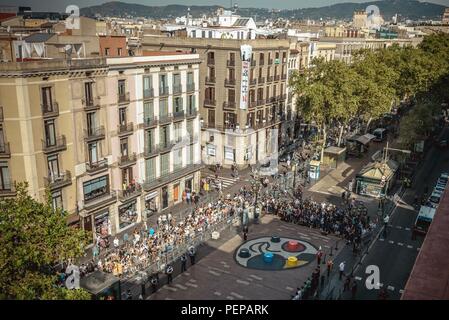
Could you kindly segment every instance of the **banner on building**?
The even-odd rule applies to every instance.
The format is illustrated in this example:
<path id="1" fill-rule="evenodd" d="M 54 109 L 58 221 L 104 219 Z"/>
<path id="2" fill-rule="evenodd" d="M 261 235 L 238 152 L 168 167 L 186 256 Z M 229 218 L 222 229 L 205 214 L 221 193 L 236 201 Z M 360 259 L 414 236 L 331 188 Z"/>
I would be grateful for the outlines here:
<path id="1" fill-rule="evenodd" d="M 241 82 L 240 105 L 240 109 L 246 110 L 248 106 L 249 92 L 249 86 L 250 68 L 252 52 L 252 46 L 248 45 L 242 45 L 241 48 L 242 69 Z"/>

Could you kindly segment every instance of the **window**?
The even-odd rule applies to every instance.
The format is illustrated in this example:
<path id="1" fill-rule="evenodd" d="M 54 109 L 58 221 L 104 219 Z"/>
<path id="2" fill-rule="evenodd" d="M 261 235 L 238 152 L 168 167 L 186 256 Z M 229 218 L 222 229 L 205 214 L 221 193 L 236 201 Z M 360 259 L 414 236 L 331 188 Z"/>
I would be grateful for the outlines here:
<path id="1" fill-rule="evenodd" d="M 166 99 L 161 99 L 159 102 L 159 117 L 162 118 L 167 117 L 168 115 L 168 100 Z"/>
<path id="2" fill-rule="evenodd" d="M 109 56 L 110 52 L 110 48 L 105 48 L 105 56 Z"/>
<path id="3" fill-rule="evenodd" d="M 236 53 L 232 52 L 229 54 L 229 58 L 231 62 L 235 62 L 235 54 Z"/>
<path id="4" fill-rule="evenodd" d="M 159 78 L 159 83 L 160 95 L 168 95 L 167 77 L 167 75 L 160 75 Z"/>
<path id="5" fill-rule="evenodd" d="M 122 56 L 122 48 L 117 48 L 117 54 L 118 56 Z"/>
<path id="6" fill-rule="evenodd" d="M 52 182 L 56 180 L 60 175 L 59 164 L 58 159 L 58 155 L 52 155 L 54 156 L 50 156 L 47 158 L 48 166 L 48 176 Z"/>
<path id="7" fill-rule="evenodd" d="M 149 102 L 145 102 L 144 105 L 144 120 L 146 124 L 149 120 L 155 119 L 154 118 L 154 109 L 153 102 L 151 101 Z"/>
<path id="8" fill-rule="evenodd" d="M 174 123 L 173 126 L 174 134 L 174 138 L 176 143 L 180 142 L 182 139 L 183 134 L 182 133 L 182 122 L 177 122 L 179 123 Z"/>
<path id="9" fill-rule="evenodd" d="M 165 148 L 169 145 L 170 137 L 170 130 L 169 126 L 165 126 L 160 128 L 160 143 L 163 148 Z"/>
<path id="10" fill-rule="evenodd" d="M 189 137 L 193 137 L 194 133 L 194 128 L 193 121 L 191 120 L 189 121 L 187 121 L 186 128 L 187 133 Z"/>
<path id="11" fill-rule="evenodd" d="M 193 145 L 189 145 L 186 149 L 187 154 L 187 158 L 188 164 L 193 164 L 194 162 L 194 145 L 192 144 Z"/>
<path id="12" fill-rule="evenodd" d="M 44 87 L 40 90 L 42 90 L 42 103 L 43 105 L 45 110 L 50 111 L 52 110 L 52 98 L 51 87 Z"/>
<path id="13" fill-rule="evenodd" d="M 176 93 L 180 93 L 182 92 L 181 83 L 181 75 L 179 74 L 174 74 L 173 77 L 173 92 Z"/>
<path id="14" fill-rule="evenodd" d="M 188 113 L 191 114 L 195 111 L 195 97 L 194 95 L 190 95 L 186 98 L 188 99 L 187 102 Z"/>
<path id="15" fill-rule="evenodd" d="M 235 101 L 235 90 L 233 89 L 228 89 L 228 102 L 235 103 L 236 99 Z"/>
<path id="16" fill-rule="evenodd" d="M 45 133 L 46 145 L 48 147 L 57 145 L 56 144 L 56 132 L 54 120 L 48 120 L 44 122 Z"/>
<path id="17" fill-rule="evenodd" d="M 119 108 L 119 124 L 122 125 L 126 125 L 127 120 L 125 119 L 127 118 L 126 115 L 126 108 Z"/>
<path id="18" fill-rule="evenodd" d="M 215 78 L 215 68 L 213 67 L 209 67 L 209 77 L 210 81 L 213 81 Z"/>
<path id="19" fill-rule="evenodd" d="M 194 76 L 193 72 L 188 72 L 187 75 L 187 84 L 190 85 L 194 84 Z"/>
<path id="20" fill-rule="evenodd" d="M 118 93 L 120 96 L 124 96 L 126 92 L 126 85 L 125 80 L 118 80 Z"/>
<path id="21" fill-rule="evenodd" d="M 264 53 L 260 53 L 259 56 L 259 63 L 260 65 L 264 65 Z"/>
<path id="22" fill-rule="evenodd" d="M 62 192 L 61 191 L 57 191 L 53 193 L 52 194 L 52 206 L 53 210 L 60 209 L 62 210 L 63 208 Z"/>
<path id="23" fill-rule="evenodd" d="M 0 190 L 6 190 L 10 191 L 12 186 L 11 183 L 9 169 L 7 162 L 0 162 Z"/>
<path id="24" fill-rule="evenodd" d="M 7 151 L 5 149 L 5 140 L 3 128 L 0 127 L 0 153 Z"/>
<path id="25" fill-rule="evenodd" d="M 86 104 L 87 105 L 89 106 L 93 104 L 93 91 L 92 82 L 86 82 L 84 85 L 84 89 Z"/>
<path id="26" fill-rule="evenodd" d="M 102 196 L 109 193 L 109 178 L 107 175 L 99 178 L 88 181 L 83 184 L 84 200 L 89 201 Z"/>
<path id="27" fill-rule="evenodd" d="M 230 68 L 229 70 L 228 68 L 228 77 L 230 81 L 235 81 L 236 77 L 235 76 L 235 69 Z"/>
<path id="28" fill-rule="evenodd" d="M 160 156 L 160 160 L 161 176 L 162 177 L 170 173 L 170 153 L 167 153 Z"/>
<path id="29" fill-rule="evenodd" d="M 123 156 L 127 156 L 128 154 L 128 138 L 122 138 L 124 139 L 120 139 L 120 147 L 121 155 Z"/>
<path id="30" fill-rule="evenodd" d="M 209 101 L 214 101 L 215 99 L 215 88 L 213 87 L 209 87 L 205 89 L 205 99 Z"/>
<path id="31" fill-rule="evenodd" d="M 147 98 L 152 97 L 152 91 L 153 93 L 152 86 L 152 77 L 150 76 L 146 76 L 144 77 L 143 78 L 143 92 L 144 98 Z"/>
<path id="32" fill-rule="evenodd" d="M 95 164 L 97 163 L 99 159 L 98 158 L 98 143 L 96 142 L 92 143 L 89 143 L 88 145 L 89 161 L 91 164 Z"/>
<path id="33" fill-rule="evenodd" d="M 182 148 L 178 148 L 180 149 L 175 149 L 173 153 L 174 166 L 174 170 L 178 170 L 178 169 L 182 168 Z"/>
<path id="34" fill-rule="evenodd" d="M 208 109 L 208 124 L 209 126 L 214 127 L 215 125 L 215 110 L 211 109 Z"/>
<path id="35" fill-rule="evenodd" d="M 174 112 L 177 113 L 181 113 L 183 110 L 183 104 L 182 97 L 178 96 L 176 98 L 175 96 L 173 100 L 174 108 Z"/>
<path id="36" fill-rule="evenodd" d="M 135 201 L 128 204 L 123 205 L 118 208 L 119 214 L 119 228 L 124 228 L 136 222 L 137 222 L 138 213 L 136 207 L 136 201 Z"/>
<path id="37" fill-rule="evenodd" d="M 154 181 L 156 178 L 156 158 L 150 158 L 145 161 L 146 177 L 146 181 L 151 182 L 149 181 Z"/>
<path id="38" fill-rule="evenodd" d="M 152 151 L 154 147 L 154 129 L 149 129 L 151 130 L 146 131 L 146 136 L 145 134 L 146 140 L 145 144 L 148 152 L 152 152 Z"/>

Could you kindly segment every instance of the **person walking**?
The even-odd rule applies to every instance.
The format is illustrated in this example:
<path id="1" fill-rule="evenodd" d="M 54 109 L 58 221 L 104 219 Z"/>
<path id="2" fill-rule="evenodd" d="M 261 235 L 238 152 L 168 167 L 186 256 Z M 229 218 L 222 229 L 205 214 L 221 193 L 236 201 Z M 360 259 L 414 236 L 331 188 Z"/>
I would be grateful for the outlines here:
<path id="1" fill-rule="evenodd" d="M 158 280 L 158 276 L 154 274 L 152 275 L 154 276 L 152 276 L 150 281 L 152 289 L 152 293 L 155 293 L 157 290 L 158 285 L 159 281 Z"/>
<path id="2" fill-rule="evenodd" d="M 181 257 L 181 273 L 187 270 L 186 266 L 187 264 L 187 258 L 185 254 L 184 253 Z"/>
<path id="3" fill-rule="evenodd" d="M 327 276 L 329 279 L 333 266 L 333 262 L 330 258 L 327 262 Z"/>
<path id="4" fill-rule="evenodd" d="M 170 264 L 168 264 L 166 268 L 167 282 L 167 284 L 171 284 L 172 282 L 173 266 Z"/>
<path id="5" fill-rule="evenodd" d="M 130 289 L 128 289 L 126 295 L 126 300 L 132 300 L 133 298 L 132 293 Z"/>
<path id="6" fill-rule="evenodd" d="M 351 289 L 352 296 L 352 300 L 355 300 L 357 291 L 357 285 L 356 281 L 353 281 L 353 283 Z"/>
<path id="7" fill-rule="evenodd" d="M 342 280 L 342 278 L 344 274 L 345 266 L 345 262 L 341 262 L 339 266 L 339 280 Z"/>
<path id="8" fill-rule="evenodd" d="M 387 236 L 387 231 L 389 220 L 390 219 L 388 215 L 386 215 L 383 220 L 384 224 L 384 227 L 383 234 L 385 240 Z"/>
<path id="9" fill-rule="evenodd" d="M 194 265 L 195 263 L 195 253 L 196 255 L 195 249 L 192 245 L 189 249 L 189 255 L 191 263 L 191 265 Z"/>

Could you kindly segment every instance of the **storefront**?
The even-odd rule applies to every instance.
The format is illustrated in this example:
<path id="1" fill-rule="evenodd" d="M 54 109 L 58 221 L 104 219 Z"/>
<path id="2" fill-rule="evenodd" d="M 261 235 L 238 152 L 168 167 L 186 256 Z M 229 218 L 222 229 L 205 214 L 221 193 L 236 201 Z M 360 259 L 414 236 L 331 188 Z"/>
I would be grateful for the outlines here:
<path id="1" fill-rule="evenodd" d="M 158 191 L 153 191 L 153 192 L 146 194 L 144 200 L 144 205 L 145 209 L 144 212 L 147 218 L 154 214 L 158 212 L 159 195 Z"/>
<path id="2" fill-rule="evenodd" d="M 135 200 L 121 206 L 120 205 L 118 209 L 119 221 L 119 228 L 122 229 L 127 227 L 137 222 L 138 218 L 137 205 L 137 200 Z"/>
<path id="3" fill-rule="evenodd" d="M 168 186 L 164 186 L 162 189 L 162 209 L 166 209 L 168 207 L 169 203 L 169 197 Z"/>

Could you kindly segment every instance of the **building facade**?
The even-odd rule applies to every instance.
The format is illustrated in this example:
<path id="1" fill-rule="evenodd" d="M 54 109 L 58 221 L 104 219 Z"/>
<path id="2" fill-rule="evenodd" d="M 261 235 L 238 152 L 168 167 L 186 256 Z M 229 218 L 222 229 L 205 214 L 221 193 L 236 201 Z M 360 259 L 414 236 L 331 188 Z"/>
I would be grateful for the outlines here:
<path id="1" fill-rule="evenodd" d="M 51 195 L 53 207 L 64 208 L 69 214 L 67 223 L 76 225 L 92 233 L 92 237 L 114 235 L 146 219 L 149 214 L 167 209 L 182 200 L 182 192 L 187 189 L 198 192 L 200 161 L 198 98 L 198 72 L 200 60 L 194 54 L 166 56 L 51 60 L 16 63 L 3 63 L 0 68 L 0 196 L 15 196 L 14 182 L 28 181 L 30 195 L 40 201 L 45 201 L 47 190 Z"/>
<path id="2" fill-rule="evenodd" d="M 291 112 L 291 108 L 287 104 L 287 97 L 289 40 L 232 40 L 148 37 L 143 37 L 143 49 L 164 51 L 183 50 L 199 53 L 202 62 L 200 68 L 200 108 L 202 128 L 202 158 L 204 163 L 211 165 L 218 163 L 228 168 L 235 162 L 240 168 L 252 163 L 263 162 L 277 150 L 277 146 L 285 142 L 287 131 L 284 120 Z"/>

